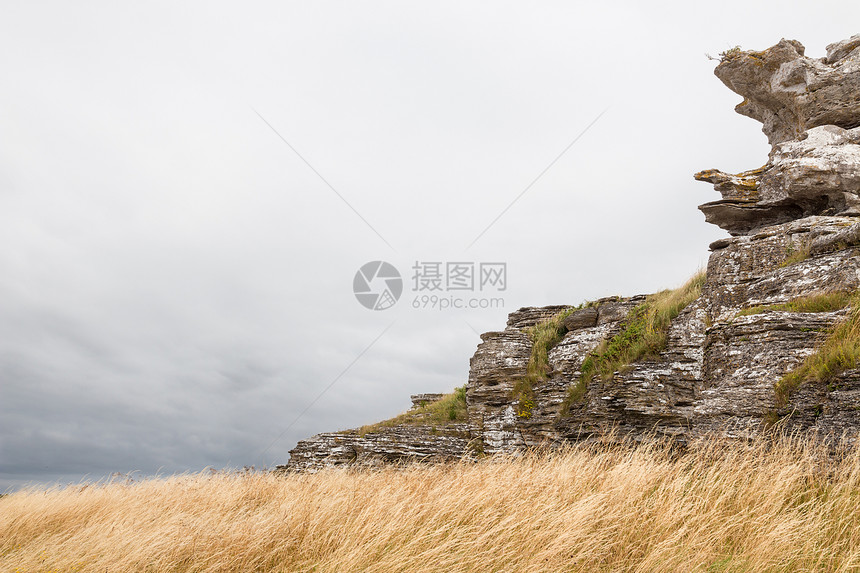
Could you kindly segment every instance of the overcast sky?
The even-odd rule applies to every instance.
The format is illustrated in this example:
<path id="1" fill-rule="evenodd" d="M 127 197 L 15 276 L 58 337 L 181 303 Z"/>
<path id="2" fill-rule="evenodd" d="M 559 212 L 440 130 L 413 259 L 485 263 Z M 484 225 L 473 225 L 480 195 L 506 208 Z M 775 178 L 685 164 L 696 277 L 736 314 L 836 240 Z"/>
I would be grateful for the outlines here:
<path id="1" fill-rule="evenodd" d="M 465 383 L 479 332 L 502 329 L 508 313 L 522 306 L 577 303 L 607 295 L 647 293 L 680 284 L 706 262 L 708 243 L 726 234 L 707 223 L 695 206 L 718 197 L 711 187 L 691 178 L 700 169 L 744 170 L 764 164 L 768 148 L 758 123 L 732 112 L 740 98 L 720 84 L 707 57 L 736 45 L 763 50 L 785 36 L 804 42 L 809 56 L 823 56 L 825 44 L 857 34 L 860 6 L 852 2 L 791 3 L 491 2 L 363 2 L 123 3 L 107 2 L 6 2 L 0 12 L 0 448 L 0 491 L 27 483 L 74 482 L 132 470 L 147 474 L 284 463 L 296 441 L 318 432 L 348 428 L 390 417 L 408 408 L 410 393 L 447 391 Z M 451 310 L 416 309 L 415 262 L 506 262 L 507 289 L 490 294 L 503 299 L 504 308 Z M 353 295 L 353 279 L 361 264 L 387 260 L 404 276 L 401 299 L 387 310 L 367 310 Z M 485 297 L 488 292 L 441 292 L 445 296 Z"/>

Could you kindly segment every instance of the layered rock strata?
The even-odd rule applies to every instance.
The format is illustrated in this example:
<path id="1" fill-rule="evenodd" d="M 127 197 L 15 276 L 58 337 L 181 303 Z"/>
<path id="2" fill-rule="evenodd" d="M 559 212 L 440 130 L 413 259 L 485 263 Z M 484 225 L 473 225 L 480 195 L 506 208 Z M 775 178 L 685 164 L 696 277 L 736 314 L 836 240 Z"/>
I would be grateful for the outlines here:
<path id="1" fill-rule="evenodd" d="M 582 376 L 583 365 L 630 325 L 636 309 L 651 298 L 644 296 L 602 298 L 583 308 L 560 306 L 523 308 L 511 314 L 503 331 L 484 333 L 471 362 L 466 394 L 466 419 L 436 424 L 383 425 L 369 431 L 350 430 L 317 435 L 296 445 L 286 469 L 309 470 L 348 464 L 371 465 L 409 460 L 449 460 L 586 439 L 611 429 L 634 440 L 657 433 L 688 444 L 711 435 L 753 439 L 775 422 L 794 428 L 854 438 L 860 428 L 860 369 L 847 369 L 828 383 L 806 382 L 786 400 L 777 399 L 776 385 L 781 378 L 818 350 L 833 328 L 851 313 L 850 307 L 808 312 L 780 310 L 793 301 L 824 293 L 857 293 L 860 285 L 860 168 L 860 35 L 828 46 L 826 58 L 808 59 L 800 42 L 785 40 L 764 51 L 729 50 L 714 73 L 730 88 L 745 98 L 736 111 L 760 121 L 773 148 L 764 167 L 733 175 L 713 169 L 698 173 L 695 178 L 712 183 L 723 198 L 701 206 L 707 221 L 726 229 L 733 236 L 713 242 L 701 295 L 670 321 L 663 349 L 607 375 Z M 547 351 L 548 371 L 531 386 L 529 407 L 524 409 L 514 388 L 526 378 L 534 349 L 531 327 L 561 315 L 559 341 Z M 422 409 L 431 398 L 414 397 L 414 408 Z"/>
<path id="2" fill-rule="evenodd" d="M 838 215 L 855 216 L 860 214 L 860 177 L 856 168 L 860 156 L 860 34 L 828 46 L 826 57 L 818 59 L 806 58 L 804 46 L 795 40 L 784 40 L 764 51 L 734 49 L 724 53 L 715 73 L 724 84 L 745 98 L 735 109 L 739 113 L 762 122 L 764 132 L 773 147 L 765 167 L 734 175 L 713 168 L 696 174 L 696 178 L 713 184 L 723 199 L 701 205 L 707 221 L 722 227 L 734 235 L 745 234 L 759 228 L 812 215 Z"/>
<path id="3" fill-rule="evenodd" d="M 443 427 L 402 425 L 381 428 L 375 431 L 365 433 L 355 430 L 319 434 L 309 439 L 301 441 L 291 452 L 289 464 L 278 467 L 283 470 L 297 470 L 314 472 L 327 467 L 350 465 L 369 467 L 405 462 L 433 462 L 457 460 L 468 454 L 470 437 L 468 424 L 450 424 Z"/>

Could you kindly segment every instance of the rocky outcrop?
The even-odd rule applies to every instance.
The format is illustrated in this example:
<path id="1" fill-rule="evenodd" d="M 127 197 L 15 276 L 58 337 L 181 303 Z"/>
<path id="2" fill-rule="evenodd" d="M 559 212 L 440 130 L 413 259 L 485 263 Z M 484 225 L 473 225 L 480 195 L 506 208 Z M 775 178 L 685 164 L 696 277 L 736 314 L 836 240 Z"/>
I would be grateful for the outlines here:
<path id="1" fill-rule="evenodd" d="M 580 377 L 580 369 L 585 358 L 600 342 L 618 333 L 628 312 L 645 298 L 640 296 L 628 298 L 613 297 L 596 301 L 591 308 L 597 312 L 593 325 L 570 329 L 561 342 L 551 349 L 548 355 L 551 372 L 547 380 L 533 389 L 536 400 L 529 418 L 517 416 L 517 403 L 512 399 L 514 384 L 525 375 L 533 343 L 524 329 L 529 322 L 520 321 L 521 316 L 535 314 L 535 308 L 524 308 L 512 314 L 505 331 L 485 333 L 471 361 L 467 397 L 469 422 L 472 435 L 481 437 L 483 451 L 488 454 L 510 451 L 522 447 L 558 442 L 564 438 L 556 428 L 569 387 Z M 571 307 L 553 307 L 553 315 Z M 569 316 L 578 324 L 576 312 Z"/>
<path id="2" fill-rule="evenodd" d="M 423 394 L 412 395 L 410 398 L 414 409 L 415 408 L 424 406 L 430 403 L 437 402 L 443 398 L 443 394 L 439 393 L 421 393 Z"/>
<path id="3" fill-rule="evenodd" d="M 808 206 L 806 210 L 821 212 L 825 209 L 832 209 L 834 214 L 858 215 L 858 196 L 860 192 L 860 175 L 855 168 L 860 162 L 860 128 L 846 130 L 833 124 L 810 129 L 802 134 L 798 139 L 781 143 L 774 147 L 767 169 L 763 172 L 760 190 L 760 201 L 765 204 L 776 205 L 791 203 Z"/>
<path id="4" fill-rule="evenodd" d="M 530 419 L 519 418 L 511 397 L 514 381 L 523 376 L 530 351 L 525 332 L 515 327 L 485 335 L 472 360 L 468 389 L 469 419 L 472 436 L 483 436 L 484 450 L 489 453 L 585 438 L 616 428 L 622 435 L 643 436 L 653 431 L 686 442 L 711 434 L 753 437 L 778 410 L 774 389 L 775 381 L 814 351 L 832 325 L 845 318 L 846 310 L 818 313 L 767 311 L 747 316 L 737 316 L 742 309 L 784 303 L 815 293 L 856 291 L 860 286 L 860 249 L 856 242 L 785 265 L 786 259 L 804 245 L 856 230 L 854 218 L 814 216 L 761 229 L 758 233 L 722 240 L 711 255 L 701 296 L 671 322 L 666 347 L 656 358 L 641 361 L 603 381 L 598 375 L 590 380 L 584 397 L 563 414 L 561 406 L 570 387 L 580 378 L 582 363 L 591 352 L 621 329 L 628 311 L 645 300 L 644 295 L 599 303 L 596 310 L 607 319 L 592 326 L 569 331 L 549 353 L 550 375 L 535 391 L 536 404 Z M 840 420 L 854 413 L 825 392 L 814 403 Z M 805 425 L 830 431 L 836 426 L 821 416 Z"/>
<path id="5" fill-rule="evenodd" d="M 746 98 L 735 110 L 760 121 L 773 148 L 765 167 L 734 175 L 711 168 L 695 175 L 696 179 L 712 183 L 723 198 L 700 206 L 708 221 L 736 235 L 748 233 L 758 228 L 814 215 L 860 215 L 860 177 L 856 169 L 860 153 L 860 34 L 847 40 L 828 46 L 828 57 L 816 60 L 804 56 L 804 48 L 799 42 L 785 40 L 764 51 L 729 50 L 714 72 L 727 86 Z"/>
<path id="6" fill-rule="evenodd" d="M 300 441 L 290 453 L 289 465 L 277 467 L 281 470 L 317 471 L 327 467 L 349 465 L 372 467 L 385 464 L 411 462 L 434 462 L 458 460 L 468 454 L 470 437 L 468 424 L 450 424 L 443 427 L 402 425 L 382 428 L 365 434 L 355 430 L 319 434 L 307 440 Z"/>
<path id="7" fill-rule="evenodd" d="M 585 440 L 614 428 L 619 435 L 639 439 L 656 434 L 691 444 L 706 436 L 753 439 L 777 421 L 788 428 L 855 437 L 860 426 L 860 369 L 847 369 L 826 384 L 810 380 L 786 397 L 775 391 L 779 380 L 818 350 L 835 325 L 846 320 L 851 308 L 800 309 L 787 303 L 822 293 L 855 293 L 860 291 L 860 113 L 860 36 L 829 46 L 826 59 L 807 59 L 799 42 L 785 40 L 763 52 L 733 50 L 726 53 L 715 73 L 731 88 L 746 98 L 737 111 L 761 121 L 773 147 L 765 167 L 734 175 L 711 169 L 697 174 L 695 178 L 712 183 L 723 199 L 700 206 L 707 220 L 729 231 L 733 236 L 713 242 L 701 294 L 671 318 L 661 347 L 611 372 L 595 372 L 593 362 L 634 331 L 634 324 L 657 298 L 643 295 L 599 299 L 582 308 L 563 305 L 523 308 L 511 314 L 503 331 L 484 333 L 471 361 L 462 419 L 429 424 L 429 409 L 441 396 L 413 395 L 413 413 L 373 428 L 323 434 L 298 442 L 285 469 L 312 471 L 332 465 L 372 465 L 408 460 L 447 460 Z M 558 327 L 557 341 L 546 350 L 546 372 L 534 375 L 535 345 L 532 327 L 541 323 Z"/>
<path id="8" fill-rule="evenodd" d="M 735 108 L 738 113 L 762 122 L 764 132 L 772 145 L 797 138 L 808 129 L 827 124 L 849 129 L 860 125 L 860 34 L 827 46 L 827 56 L 820 59 L 806 58 L 804 45 L 795 40 L 782 40 L 774 46 L 763 51 L 743 50 L 737 49 L 726 51 L 714 74 L 728 87 L 746 99 Z"/>
<path id="9" fill-rule="evenodd" d="M 745 234 L 757 228 L 817 214 L 860 216 L 860 175 L 856 168 L 860 161 L 860 128 L 846 130 L 837 126 L 829 125 L 813 128 L 802 134 L 798 139 L 775 145 L 768 163 L 762 168 L 733 175 L 714 169 L 695 174 L 696 179 L 712 183 L 723 199 L 700 206 L 708 222 L 718 225 L 734 234 Z"/>

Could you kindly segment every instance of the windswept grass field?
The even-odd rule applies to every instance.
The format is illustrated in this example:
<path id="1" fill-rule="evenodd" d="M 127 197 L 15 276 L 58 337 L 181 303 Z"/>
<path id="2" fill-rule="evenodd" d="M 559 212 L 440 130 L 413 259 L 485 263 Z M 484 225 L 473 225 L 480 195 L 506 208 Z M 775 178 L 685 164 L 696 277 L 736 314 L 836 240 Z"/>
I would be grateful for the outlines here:
<path id="1" fill-rule="evenodd" d="M 0 571 L 310 571 L 339 572 L 504 571 L 513 572 L 558 571 L 860 571 L 860 456 L 853 452 L 831 459 L 810 442 L 786 440 L 753 446 L 711 444 L 693 453 L 675 454 L 667 447 L 652 444 L 638 447 L 574 446 L 563 451 L 436 466 L 415 466 L 377 471 L 329 471 L 314 475 L 277 475 L 257 473 L 209 473 L 130 483 L 115 483 L 17 492 L 0 499 Z"/>

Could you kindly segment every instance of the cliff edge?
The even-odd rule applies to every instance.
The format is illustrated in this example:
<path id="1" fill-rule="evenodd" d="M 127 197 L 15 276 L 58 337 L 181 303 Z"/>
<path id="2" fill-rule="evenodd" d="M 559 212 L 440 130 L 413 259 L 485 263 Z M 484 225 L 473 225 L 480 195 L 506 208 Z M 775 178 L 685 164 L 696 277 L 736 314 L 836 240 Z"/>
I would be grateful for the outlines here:
<path id="1" fill-rule="evenodd" d="M 744 99 L 735 111 L 760 121 L 772 147 L 765 166 L 734 175 L 713 168 L 696 174 L 696 179 L 712 183 L 722 199 L 699 206 L 707 220 L 733 235 L 712 243 L 707 269 L 678 289 L 649 295 L 607 298 L 581 305 L 523 308 L 511 314 L 503 331 L 485 333 L 471 361 L 468 383 L 452 394 L 415 396 L 413 409 L 397 418 L 360 429 L 320 434 L 299 442 L 283 470 L 307 471 L 347 464 L 371 465 L 409 460 L 450 460 L 588 439 L 612 428 L 633 439 L 656 433 L 686 443 L 711 435 L 751 439 L 776 426 L 855 438 L 860 424 L 860 215 L 860 34 L 828 46 L 826 58 L 808 59 L 800 42 L 786 39 L 763 51 L 733 49 L 723 53 L 714 74 Z"/>

